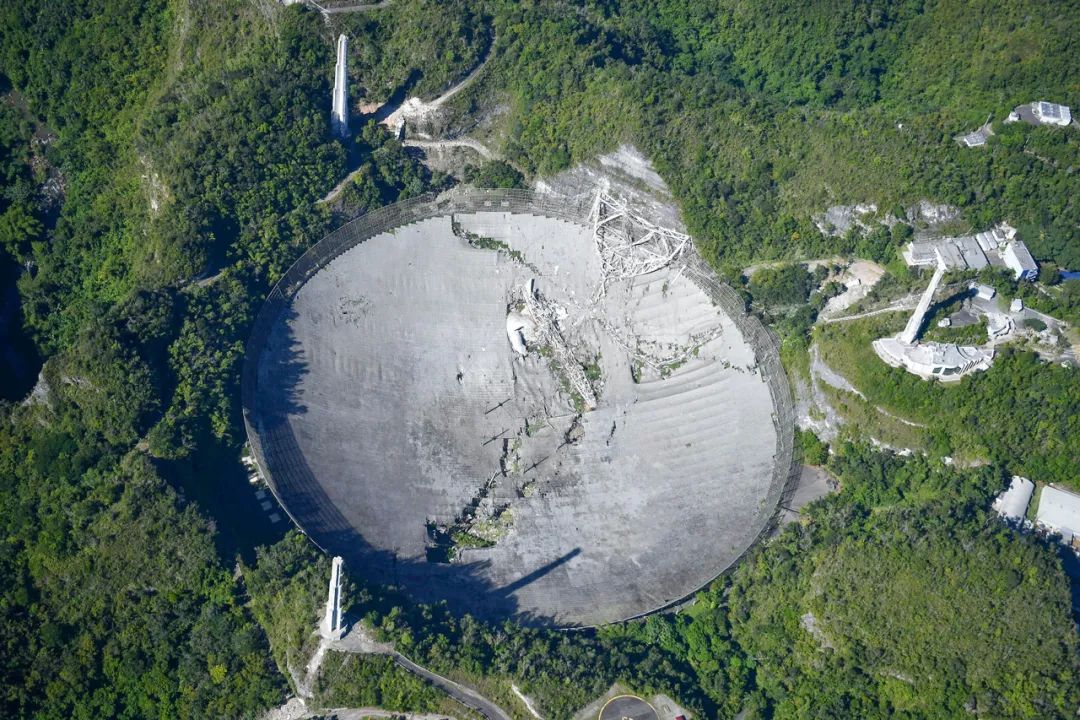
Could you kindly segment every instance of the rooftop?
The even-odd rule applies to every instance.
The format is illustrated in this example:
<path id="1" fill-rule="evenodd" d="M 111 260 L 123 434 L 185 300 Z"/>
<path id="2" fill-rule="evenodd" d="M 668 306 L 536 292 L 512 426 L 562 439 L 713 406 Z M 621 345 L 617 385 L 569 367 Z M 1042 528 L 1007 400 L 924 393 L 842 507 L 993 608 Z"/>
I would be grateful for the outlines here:
<path id="1" fill-rule="evenodd" d="M 1038 265 L 1024 242 L 1018 240 L 1008 243 L 1005 248 L 1006 259 L 1009 259 L 1009 253 L 1013 256 L 1020 267 L 1026 270 L 1038 270 Z"/>
<path id="2" fill-rule="evenodd" d="M 1060 533 L 1064 542 L 1068 543 L 1072 541 L 1073 536 L 1080 535 L 1080 495 L 1052 486 L 1046 486 L 1041 493 L 1036 518 L 1038 524 L 1054 532 Z"/>
<path id="3" fill-rule="evenodd" d="M 1006 520 L 1019 521 L 1024 518 L 1034 490 L 1034 484 L 1029 479 L 1013 475 L 1009 488 L 998 496 L 993 503 L 992 508 Z"/>

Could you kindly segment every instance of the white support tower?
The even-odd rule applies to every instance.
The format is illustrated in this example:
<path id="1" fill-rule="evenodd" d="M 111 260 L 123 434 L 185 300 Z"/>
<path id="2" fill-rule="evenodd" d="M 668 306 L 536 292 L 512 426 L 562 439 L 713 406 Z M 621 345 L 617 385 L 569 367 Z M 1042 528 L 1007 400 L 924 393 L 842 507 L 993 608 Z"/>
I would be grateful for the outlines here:
<path id="1" fill-rule="evenodd" d="M 342 568 L 343 558 L 335 555 L 332 562 L 332 570 L 329 585 L 329 589 L 324 618 L 320 626 L 320 635 L 327 640 L 336 640 L 343 637 L 345 629 L 344 622 L 341 611 L 342 577 Z"/>
<path id="2" fill-rule="evenodd" d="M 600 293 L 604 292 L 609 282 L 628 279 L 660 270 L 676 260 L 691 246 L 691 239 L 688 235 L 653 224 L 631 210 L 621 201 L 609 195 L 603 190 L 599 190 L 593 205 L 591 216 L 594 238 L 601 262 L 602 278 Z"/>
<path id="3" fill-rule="evenodd" d="M 347 58 L 348 45 L 347 36 L 343 34 L 338 38 L 337 49 L 337 56 L 332 104 L 331 127 L 333 133 L 344 140 L 350 136 L 349 124 Z"/>
<path id="4" fill-rule="evenodd" d="M 939 252 L 935 251 L 938 263 L 934 274 L 928 287 L 921 297 L 916 309 L 899 338 L 901 342 L 907 345 L 915 344 L 926 314 L 933 300 L 934 295 L 946 271 L 945 264 Z"/>

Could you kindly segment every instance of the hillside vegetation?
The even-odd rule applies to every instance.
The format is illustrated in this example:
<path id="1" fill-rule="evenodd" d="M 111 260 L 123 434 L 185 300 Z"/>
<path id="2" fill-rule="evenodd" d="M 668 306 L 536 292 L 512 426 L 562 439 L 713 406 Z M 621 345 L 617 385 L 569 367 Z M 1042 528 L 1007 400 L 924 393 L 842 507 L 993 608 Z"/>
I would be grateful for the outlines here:
<path id="1" fill-rule="evenodd" d="M 1076 188 L 1078 132 L 1014 126 L 981 151 L 959 147 L 950 136 L 980 126 L 991 113 L 999 121 L 1016 105 L 1043 98 L 1080 106 L 1077 14 L 1065 4 L 1050 2 L 829 2 L 806 5 L 776 2 L 661 2 L 589 2 L 577 13 L 558 2 L 496 4 L 499 52 L 489 86 L 475 91 L 472 107 L 484 107 L 493 90 L 508 110 L 502 118 L 508 155 L 525 168 L 546 174 L 628 139 L 646 149 L 679 199 L 691 232 L 723 264 L 753 257 L 820 256 L 846 250 L 842 240 L 823 239 L 809 223 L 810 215 L 836 203 L 875 202 L 883 212 L 922 198 L 959 205 L 973 224 L 984 228 L 1005 218 L 1021 229 L 1037 257 L 1080 267 L 1080 216 Z"/>

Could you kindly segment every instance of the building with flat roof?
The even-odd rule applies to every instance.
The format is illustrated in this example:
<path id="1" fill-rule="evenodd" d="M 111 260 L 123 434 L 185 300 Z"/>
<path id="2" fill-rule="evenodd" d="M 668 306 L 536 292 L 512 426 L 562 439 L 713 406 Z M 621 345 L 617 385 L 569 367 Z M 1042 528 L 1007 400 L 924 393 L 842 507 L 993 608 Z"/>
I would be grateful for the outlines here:
<path id="1" fill-rule="evenodd" d="M 958 142 L 967 147 L 980 147 L 986 145 L 987 141 L 987 135 L 981 130 L 977 130 L 957 137 Z"/>
<path id="2" fill-rule="evenodd" d="M 962 346 L 950 343 L 920 342 L 913 344 L 906 344 L 898 337 L 877 339 L 873 343 L 873 347 L 880 358 L 890 365 L 904 369 L 925 379 L 937 379 L 945 382 L 958 381 L 963 376 L 972 372 L 988 369 L 992 363 L 994 353 L 974 346 Z"/>
<path id="3" fill-rule="evenodd" d="M 928 266 L 938 264 L 938 255 L 946 268 L 952 270 L 979 270 L 990 265 L 1004 266 L 999 256 L 1000 248 L 1014 234 L 1000 226 L 990 230 L 971 235 L 913 241 L 901 252 L 908 266 Z"/>
<path id="4" fill-rule="evenodd" d="M 1005 267 L 1013 270 L 1016 278 L 1033 280 L 1037 276 L 1038 266 L 1023 241 L 1016 239 L 1015 229 L 1003 223 L 991 229 L 971 235 L 911 241 L 901 253 L 909 266 L 931 266 L 941 262 L 948 270 L 980 270 L 988 266 Z"/>
<path id="5" fill-rule="evenodd" d="M 1041 492 L 1036 517 L 1036 525 L 1049 532 L 1060 535 L 1063 543 L 1075 546 L 1080 539 L 1080 495 L 1054 486 L 1045 486 Z"/>
<path id="6" fill-rule="evenodd" d="M 1021 522 L 1024 518 L 1034 490 L 1034 484 L 1031 480 L 1018 476 L 1013 476 L 1009 488 L 998 496 L 992 504 L 992 508 L 1006 521 Z"/>
<path id="7" fill-rule="evenodd" d="M 1023 121 L 1033 125 L 1051 125 L 1065 127 L 1072 123 L 1071 109 L 1067 106 L 1045 101 L 1037 101 L 1031 103 L 1018 106 L 1007 117 L 1006 122 L 1012 122 Z"/>
<path id="8" fill-rule="evenodd" d="M 1013 271 L 1016 279 L 1035 280 L 1038 274 L 1038 266 L 1024 243 L 1018 239 L 1007 243 L 1001 255 L 1007 267 Z"/>
<path id="9" fill-rule="evenodd" d="M 1068 106 L 1042 101 L 1038 101 L 1032 104 L 1032 114 L 1043 124 L 1050 124 L 1062 126 L 1068 126 L 1071 122 L 1071 111 Z"/>

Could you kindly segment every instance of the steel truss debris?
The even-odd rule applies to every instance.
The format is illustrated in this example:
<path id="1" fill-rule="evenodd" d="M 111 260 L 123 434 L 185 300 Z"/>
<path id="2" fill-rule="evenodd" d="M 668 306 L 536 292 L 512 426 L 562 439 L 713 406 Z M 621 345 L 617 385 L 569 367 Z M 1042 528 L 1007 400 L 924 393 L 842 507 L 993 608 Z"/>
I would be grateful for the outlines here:
<path id="1" fill-rule="evenodd" d="M 603 295 L 609 282 L 628 279 L 658 271 L 675 261 L 692 245 L 690 236 L 652 223 L 631 210 L 620 200 L 613 197 L 603 190 L 598 190 L 590 214 L 597 251 L 601 260 L 602 279 L 597 295 Z"/>
<path id="2" fill-rule="evenodd" d="M 588 409 L 595 409 L 597 405 L 597 398 L 594 390 L 580 363 L 578 362 L 559 329 L 559 309 L 555 304 L 543 297 L 531 282 L 523 294 L 527 313 L 535 322 L 537 334 L 541 342 L 549 347 L 560 370 L 573 388 L 580 396 Z"/>

